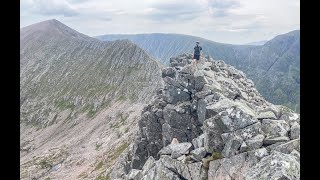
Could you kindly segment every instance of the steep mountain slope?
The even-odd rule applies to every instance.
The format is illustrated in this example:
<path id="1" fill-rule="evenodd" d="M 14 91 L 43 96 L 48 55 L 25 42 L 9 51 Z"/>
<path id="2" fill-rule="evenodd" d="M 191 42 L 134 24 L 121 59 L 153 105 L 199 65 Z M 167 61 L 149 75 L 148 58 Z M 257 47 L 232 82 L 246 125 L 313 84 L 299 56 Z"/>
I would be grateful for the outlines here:
<path id="1" fill-rule="evenodd" d="M 38 121 L 42 121 L 36 114 L 30 115 L 33 112 L 26 112 L 29 108 L 37 112 L 36 104 L 42 102 L 41 109 L 44 110 L 46 105 L 48 110 L 47 114 L 52 114 L 52 110 L 56 108 L 62 108 L 79 109 L 93 113 L 105 105 L 112 100 L 119 99 L 144 100 L 150 98 L 145 91 L 153 90 L 149 88 L 157 87 L 159 70 L 158 64 L 149 57 L 144 51 L 134 44 L 127 40 L 105 43 L 81 34 L 67 27 L 61 23 L 55 20 L 43 22 L 21 29 L 20 61 L 21 75 L 21 96 L 22 120 L 30 122 Z M 40 122 L 47 124 L 48 122 Z"/>
<path id="2" fill-rule="evenodd" d="M 76 179 L 82 171 L 89 177 L 95 177 L 98 170 L 91 167 L 99 165 L 100 169 L 102 165 L 95 161 L 106 161 L 105 153 L 130 143 L 135 130 L 134 126 L 144 104 L 150 101 L 156 89 L 162 86 L 161 73 L 159 63 L 152 59 L 138 46 L 127 40 L 122 40 L 111 42 L 104 42 L 77 32 L 56 20 L 49 20 L 21 28 L 20 33 L 20 92 L 21 132 L 20 139 L 21 175 L 21 179 L 53 177 L 60 179 Z M 115 153 L 103 167 L 110 166 L 117 157 Z M 81 164 L 81 169 L 76 167 Z"/>
<path id="3" fill-rule="evenodd" d="M 248 58 L 248 63 L 247 69 L 244 69 L 249 77 L 255 82 L 259 91 L 271 102 L 277 104 L 283 104 L 299 112 L 300 108 L 300 31 L 293 31 L 286 34 L 280 35 L 269 41 L 264 45 L 260 48 L 250 52 L 251 53 Z M 251 69 L 256 69 L 256 72 L 249 70 Z"/>
<path id="4" fill-rule="evenodd" d="M 300 31 L 296 30 L 276 37 L 261 46 L 247 45 L 235 45 L 218 43 L 197 37 L 177 34 L 148 34 L 126 35 L 107 35 L 97 36 L 96 38 L 103 40 L 128 39 L 135 43 L 147 51 L 152 56 L 156 58 L 164 64 L 168 65 L 169 63 L 170 57 L 186 52 L 192 53 L 193 48 L 196 41 L 200 41 L 203 48 L 203 53 L 206 57 L 208 55 L 216 59 L 222 59 L 227 63 L 243 71 L 257 84 L 257 88 L 266 99 L 276 104 L 284 104 L 299 112 L 300 102 L 300 44 Z"/>
<path id="5" fill-rule="evenodd" d="M 272 104 L 265 100 L 256 89 L 252 81 L 246 78 L 245 74 L 220 60 L 202 58 L 198 65 L 192 64 L 192 54 L 183 54 L 179 56 L 171 58 L 170 67 L 164 68 L 161 74 L 166 85 L 157 94 L 154 101 L 144 108 L 139 124 L 139 132 L 133 145 L 128 148 L 111 172 L 107 172 L 111 179 L 156 180 L 198 180 L 231 179 L 239 180 L 274 179 L 285 179 L 296 180 L 300 179 L 300 115 L 284 106 Z"/>

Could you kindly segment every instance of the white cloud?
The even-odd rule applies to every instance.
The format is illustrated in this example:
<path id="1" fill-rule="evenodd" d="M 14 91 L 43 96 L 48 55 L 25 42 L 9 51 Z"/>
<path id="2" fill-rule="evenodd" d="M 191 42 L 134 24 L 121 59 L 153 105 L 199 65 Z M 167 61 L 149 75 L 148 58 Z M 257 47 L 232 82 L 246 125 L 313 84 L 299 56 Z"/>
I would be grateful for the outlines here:
<path id="1" fill-rule="evenodd" d="M 299 0 L 143 0 L 139 1 L 125 0 L 45 0 L 23 0 L 21 3 L 21 27 L 44 20 L 55 18 L 69 26 L 83 33 L 90 35 L 98 35 L 110 33 L 150 33 L 154 32 L 177 33 L 194 35 L 220 42 L 241 44 L 244 43 L 269 39 L 276 35 L 300 28 L 300 4 Z"/>
<path id="2" fill-rule="evenodd" d="M 73 8 L 71 6 L 67 1 L 61 0 L 35 0 L 31 1 L 28 1 L 27 4 L 27 8 L 29 8 L 30 12 L 41 15 L 61 15 L 67 17 L 74 16 L 78 14 L 78 12 Z"/>

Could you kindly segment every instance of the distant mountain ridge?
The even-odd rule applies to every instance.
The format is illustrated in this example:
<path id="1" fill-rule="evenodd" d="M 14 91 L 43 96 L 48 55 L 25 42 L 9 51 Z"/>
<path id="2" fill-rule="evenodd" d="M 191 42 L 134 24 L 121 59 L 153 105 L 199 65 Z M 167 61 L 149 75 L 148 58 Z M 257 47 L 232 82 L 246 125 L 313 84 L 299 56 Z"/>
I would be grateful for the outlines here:
<path id="1" fill-rule="evenodd" d="M 219 43 L 198 37 L 179 34 L 164 34 L 160 33 L 150 34 L 116 35 L 108 35 L 96 36 L 96 38 L 106 41 L 110 41 L 118 39 L 128 39 L 147 51 L 152 56 L 159 60 L 162 63 L 168 65 L 170 58 L 177 55 L 185 52 L 192 53 L 195 42 L 200 40 L 200 43 L 203 48 L 203 54 L 208 55 L 215 59 L 220 59 L 233 66 L 245 72 L 249 78 L 255 82 L 259 91 L 266 99 L 275 104 L 283 104 L 295 109 L 299 112 L 300 102 L 300 30 L 296 30 L 285 34 L 277 36 L 264 44 L 265 45 L 236 45 Z"/>
<path id="2" fill-rule="evenodd" d="M 266 40 L 262 40 L 264 41 L 259 41 L 247 43 L 244 45 L 263 45 L 268 41 Z"/>

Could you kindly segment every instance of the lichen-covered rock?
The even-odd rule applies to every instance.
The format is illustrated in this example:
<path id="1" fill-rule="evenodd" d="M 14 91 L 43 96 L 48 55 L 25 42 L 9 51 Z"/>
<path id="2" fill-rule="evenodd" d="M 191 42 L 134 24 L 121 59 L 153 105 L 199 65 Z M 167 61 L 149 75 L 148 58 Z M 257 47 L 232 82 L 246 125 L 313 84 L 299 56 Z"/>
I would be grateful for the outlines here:
<path id="1" fill-rule="evenodd" d="M 271 138 L 284 136 L 288 136 L 288 132 L 290 129 L 290 127 L 285 120 L 277 120 L 263 119 L 262 122 L 262 131 L 266 134 L 267 138 Z"/>
<path id="2" fill-rule="evenodd" d="M 274 151 L 272 154 L 261 159 L 261 161 L 251 168 L 245 173 L 245 179 L 247 180 L 268 179 L 283 180 L 281 179 L 295 180 L 300 179 L 300 164 L 293 155 L 285 154 L 280 152 Z"/>
<path id="3" fill-rule="evenodd" d="M 233 133 L 238 136 L 242 138 L 244 140 L 246 140 L 251 139 L 260 134 L 264 134 L 263 133 L 261 129 L 261 124 L 262 123 L 258 122 L 241 129 L 237 130 L 234 132 Z"/>
<path id="4" fill-rule="evenodd" d="M 204 147 L 204 142 L 205 134 L 203 134 L 199 136 L 198 137 L 193 139 L 192 142 L 193 145 L 195 149 L 202 147 Z"/>
<path id="5" fill-rule="evenodd" d="M 247 153 L 242 153 L 237 155 L 226 158 L 215 160 L 210 162 L 208 173 L 208 180 L 217 180 L 224 179 L 233 180 L 231 179 L 243 180 L 245 179 L 244 175 L 248 170 L 251 167 L 255 164 L 255 161 L 245 158 L 247 157 Z"/>
<path id="6" fill-rule="evenodd" d="M 238 136 L 234 135 L 232 135 L 228 137 L 228 140 L 227 140 L 223 150 L 222 151 L 222 155 L 225 157 L 229 157 L 235 155 L 240 149 L 241 144 L 243 143 L 243 139 Z"/>
<path id="7" fill-rule="evenodd" d="M 292 152 L 294 150 L 298 150 L 296 151 L 300 152 L 300 138 L 296 139 L 280 144 L 276 146 L 268 148 L 271 150 L 269 151 L 277 151 L 288 154 Z"/>
<path id="8" fill-rule="evenodd" d="M 255 156 L 259 159 L 259 160 L 268 155 L 269 155 L 267 150 L 264 148 L 260 148 L 262 149 L 258 149 L 254 151 Z"/>
<path id="9" fill-rule="evenodd" d="M 290 134 L 290 138 L 291 140 L 296 139 L 300 137 L 300 126 L 297 122 L 293 122 L 291 126 Z"/>
<path id="10" fill-rule="evenodd" d="M 221 152 L 223 148 L 223 141 L 221 135 L 223 132 L 218 126 L 215 121 L 214 118 L 210 118 L 205 121 L 203 126 L 204 128 L 205 133 L 204 134 L 204 147 L 205 147 L 207 152 L 211 153 L 214 151 Z"/>
<path id="11" fill-rule="evenodd" d="M 257 116 L 256 118 L 260 120 L 265 119 L 277 119 L 277 118 L 274 112 L 270 110 L 268 111 L 260 111 Z"/>
<path id="12" fill-rule="evenodd" d="M 191 154 L 193 159 L 197 161 L 201 161 L 202 157 L 203 159 L 207 153 L 205 148 L 203 147 L 202 147 L 192 150 L 190 154 Z"/>
<path id="13" fill-rule="evenodd" d="M 300 162 L 300 152 L 298 152 L 298 151 L 294 149 L 290 154 L 296 157 L 297 161 Z"/>
<path id="14" fill-rule="evenodd" d="M 150 155 L 147 161 L 146 161 L 142 169 L 142 174 L 145 175 L 155 164 L 155 159 L 151 156 Z"/>
<path id="15" fill-rule="evenodd" d="M 263 144 L 267 146 L 273 144 L 280 142 L 285 142 L 290 140 L 289 137 L 285 136 L 281 136 L 279 137 L 266 137 L 263 142 Z"/>
<path id="16" fill-rule="evenodd" d="M 168 156 L 162 156 L 159 161 L 161 161 L 164 166 L 165 167 L 171 171 L 176 173 L 177 174 L 178 174 L 180 179 L 196 180 L 201 179 L 199 180 L 205 179 L 206 174 L 201 164 L 203 163 L 199 162 L 186 164 L 184 163 L 178 163 L 178 161 L 173 159 Z"/>
<path id="17" fill-rule="evenodd" d="M 258 120 L 247 114 L 243 111 L 240 109 L 236 107 L 232 107 L 225 110 L 226 111 L 221 111 L 219 114 L 215 116 L 216 121 L 223 132 L 229 132 L 244 128 L 257 122 L 258 122 Z"/>
<path id="18" fill-rule="evenodd" d="M 255 136 L 249 139 L 248 139 L 245 141 L 248 147 L 248 150 L 252 150 L 260 148 L 263 144 L 264 136 L 265 135 L 259 134 Z"/>
<path id="19" fill-rule="evenodd" d="M 134 169 L 133 168 L 127 176 L 126 174 L 125 180 L 140 180 L 142 178 L 142 174 L 141 170 Z"/>
<path id="20" fill-rule="evenodd" d="M 212 117 L 221 112 L 224 110 L 228 109 L 232 109 L 233 107 L 237 107 L 237 110 L 241 110 L 243 113 L 244 114 L 248 115 L 255 118 L 256 114 L 252 108 L 248 107 L 245 103 L 241 103 L 237 101 L 233 101 L 227 98 L 225 98 L 218 101 L 218 102 L 211 105 L 207 106 L 206 111 L 206 119 Z"/>

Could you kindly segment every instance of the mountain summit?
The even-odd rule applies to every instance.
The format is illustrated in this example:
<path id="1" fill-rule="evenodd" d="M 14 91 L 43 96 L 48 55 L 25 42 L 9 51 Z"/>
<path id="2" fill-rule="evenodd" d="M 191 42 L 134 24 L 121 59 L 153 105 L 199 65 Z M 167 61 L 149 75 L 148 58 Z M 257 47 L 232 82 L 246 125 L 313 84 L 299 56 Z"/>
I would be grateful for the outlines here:
<path id="1" fill-rule="evenodd" d="M 38 33 L 45 35 L 46 35 L 47 38 L 60 35 L 60 36 L 72 38 L 85 40 L 89 40 L 89 39 L 93 40 L 94 39 L 84 34 L 80 33 L 73 29 L 67 26 L 59 21 L 55 19 L 50 19 L 52 20 L 47 20 L 21 28 L 20 33 L 20 39 L 23 39 L 32 36 L 35 38 L 34 36 L 37 36 Z"/>

